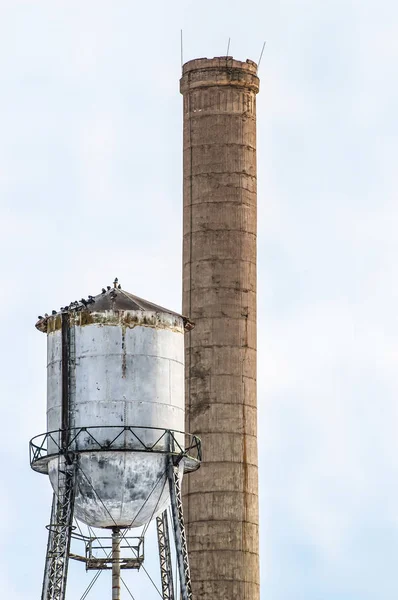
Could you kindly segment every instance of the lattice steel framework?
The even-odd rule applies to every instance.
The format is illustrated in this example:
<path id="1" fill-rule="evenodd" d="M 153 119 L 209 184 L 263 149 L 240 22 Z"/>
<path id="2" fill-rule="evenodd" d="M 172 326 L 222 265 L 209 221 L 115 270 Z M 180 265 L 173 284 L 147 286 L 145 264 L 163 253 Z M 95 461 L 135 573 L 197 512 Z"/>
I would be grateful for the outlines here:
<path id="1" fill-rule="evenodd" d="M 158 541 L 160 565 L 161 581 L 163 600 L 175 600 L 174 591 L 170 543 L 168 521 L 167 511 L 164 511 L 161 516 L 156 518 L 157 533 Z"/>
<path id="2" fill-rule="evenodd" d="M 53 499 L 50 524 L 42 594 L 42 600 L 64 600 L 65 596 L 70 545 L 71 539 L 76 481 L 76 456 L 67 456 L 62 469 L 58 468 L 58 494 L 53 494 Z"/>
<path id="3" fill-rule="evenodd" d="M 172 514 L 173 518 L 174 534 L 177 553 L 177 563 L 179 572 L 181 592 L 181 600 L 192 600 L 192 595 L 191 580 L 189 564 L 186 535 L 184 522 L 180 475 L 178 466 L 179 462 L 169 455 L 168 471 L 168 475 Z"/>
<path id="4" fill-rule="evenodd" d="M 71 450 L 72 443 L 84 432 L 88 432 L 93 428 L 70 429 L 66 436 L 62 430 L 40 436 L 40 443 L 31 440 L 31 467 L 40 472 L 47 472 L 49 459 L 58 456 L 58 483 L 57 494 L 54 494 L 52 507 L 42 593 L 41 600 L 65 600 L 68 565 L 69 557 L 86 563 L 86 568 L 97 569 L 109 568 L 109 560 L 93 560 L 90 552 L 85 556 L 78 556 L 70 553 L 70 546 L 72 537 L 77 468 L 80 453 L 78 449 Z M 184 450 L 178 442 L 176 432 L 164 429 L 159 438 L 168 437 L 168 449 L 160 451 L 167 455 L 167 477 L 169 485 L 172 519 L 180 584 L 181 600 L 193 600 L 182 502 L 181 487 L 182 473 L 192 471 L 199 467 L 201 456 L 201 441 L 195 436 L 191 436 L 188 444 Z M 166 511 L 156 519 L 161 573 L 162 595 L 163 600 L 175 600 L 177 592 L 174 588 L 173 583 L 169 529 Z M 138 551 L 137 557 L 130 561 L 122 560 L 121 568 L 139 568 L 144 558 Z M 117 431 L 113 440 L 104 447 L 98 442 L 98 449 L 112 451 L 121 432 Z M 48 454 L 47 441 L 55 442 L 59 454 Z M 135 439 L 139 439 L 136 430 L 141 428 L 122 427 L 123 432 L 131 432 Z M 142 443 L 139 451 L 156 452 L 156 444 L 147 447 Z"/>

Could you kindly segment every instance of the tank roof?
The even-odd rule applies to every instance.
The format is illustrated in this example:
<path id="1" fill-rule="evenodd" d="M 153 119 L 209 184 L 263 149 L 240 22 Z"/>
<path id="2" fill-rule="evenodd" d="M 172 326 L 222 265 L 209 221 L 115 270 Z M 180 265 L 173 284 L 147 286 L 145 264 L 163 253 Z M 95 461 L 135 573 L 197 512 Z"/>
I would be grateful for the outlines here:
<path id="1" fill-rule="evenodd" d="M 122 289 L 116 277 L 113 283 L 113 287 L 102 288 L 102 292 L 94 296 L 89 295 L 87 299 L 83 298 L 79 301 L 74 301 L 63 307 L 58 311 L 53 310 L 51 315 L 39 316 L 35 326 L 38 330 L 46 333 L 48 320 L 61 314 L 66 313 L 73 313 L 77 311 L 100 312 L 104 312 L 111 311 L 115 312 L 122 311 L 145 311 L 157 313 L 163 313 L 182 318 L 184 323 L 185 330 L 188 331 L 192 329 L 194 325 L 192 321 L 187 317 L 134 295 Z"/>

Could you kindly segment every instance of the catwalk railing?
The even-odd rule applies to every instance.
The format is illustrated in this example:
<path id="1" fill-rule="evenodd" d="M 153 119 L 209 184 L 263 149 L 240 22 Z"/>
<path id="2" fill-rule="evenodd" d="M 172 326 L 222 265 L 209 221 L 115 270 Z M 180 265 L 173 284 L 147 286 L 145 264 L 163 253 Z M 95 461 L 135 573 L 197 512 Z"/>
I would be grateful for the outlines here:
<path id="1" fill-rule="evenodd" d="M 88 426 L 68 429 L 65 437 L 65 430 L 61 429 L 48 432 L 34 437 L 30 442 L 30 465 L 35 471 L 47 474 L 48 470 L 48 462 L 53 458 L 71 453 L 84 453 L 117 451 L 118 452 L 140 452 L 159 453 L 184 459 L 184 472 L 194 471 L 199 467 L 201 460 L 201 440 L 197 436 L 179 431 L 151 427 L 131 426 Z"/>

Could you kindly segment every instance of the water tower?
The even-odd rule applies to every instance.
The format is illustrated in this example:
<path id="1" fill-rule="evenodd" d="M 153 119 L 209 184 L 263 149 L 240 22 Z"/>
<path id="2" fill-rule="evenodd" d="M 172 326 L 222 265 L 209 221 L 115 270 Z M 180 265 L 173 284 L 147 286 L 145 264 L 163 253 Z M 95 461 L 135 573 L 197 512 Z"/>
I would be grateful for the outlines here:
<path id="1" fill-rule="evenodd" d="M 127 533 L 156 519 L 163 600 L 173 600 L 177 597 L 173 582 L 167 508 L 171 508 L 172 521 L 182 600 L 190 600 L 192 596 L 181 496 L 182 474 L 196 470 L 200 464 L 201 452 L 200 439 L 184 432 L 184 333 L 194 327 L 189 319 L 123 291 L 116 278 L 112 287 L 103 288 L 102 293 L 72 303 L 39 319 L 35 327 L 47 335 L 47 432 L 34 438 L 30 445 L 31 466 L 34 470 L 48 475 L 54 492 L 43 583 L 42 600 L 63 600 L 65 596 L 69 558 L 83 562 L 87 569 L 112 569 L 112 600 L 120 600 L 120 569 L 140 568 L 144 560 L 143 537 L 129 538 Z M 112 537 L 108 553 L 99 558 L 95 550 L 101 542 L 99 537 L 80 535 L 73 526 L 74 517 L 88 526 L 108 530 Z M 70 552 L 73 537 L 84 543 L 84 552 L 78 554 Z M 127 548 L 128 556 L 122 554 Z"/>

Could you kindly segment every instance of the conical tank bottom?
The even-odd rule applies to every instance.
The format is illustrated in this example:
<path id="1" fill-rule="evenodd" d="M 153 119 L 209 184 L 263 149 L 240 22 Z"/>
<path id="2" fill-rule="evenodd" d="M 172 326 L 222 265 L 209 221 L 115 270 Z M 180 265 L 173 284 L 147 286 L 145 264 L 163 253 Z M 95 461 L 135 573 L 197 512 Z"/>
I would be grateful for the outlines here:
<path id="1" fill-rule="evenodd" d="M 134 453 L 113 451 L 114 452 L 88 452 L 80 455 L 77 472 L 75 507 L 75 514 L 78 519 L 89 526 L 100 528 L 125 527 L 138 527 L 146 524 L 167 508 L 169 504 L 169 488 L 167 478 L 167 457 L 163 454 Z M 49 462 L 49 476 L 54 492 L 58 493 L 58 468 L 62 468 L 62 463 L 56 458 Z M 183 468 L 181 463 L 180 477 L 182 477 Z"/>

